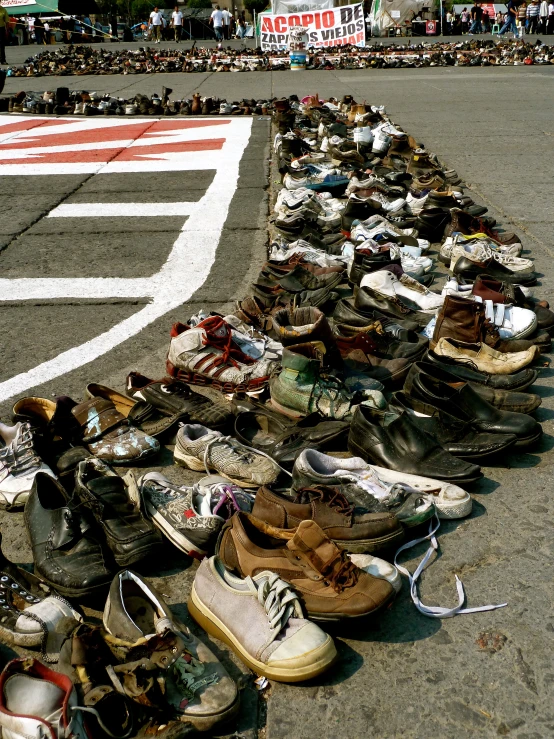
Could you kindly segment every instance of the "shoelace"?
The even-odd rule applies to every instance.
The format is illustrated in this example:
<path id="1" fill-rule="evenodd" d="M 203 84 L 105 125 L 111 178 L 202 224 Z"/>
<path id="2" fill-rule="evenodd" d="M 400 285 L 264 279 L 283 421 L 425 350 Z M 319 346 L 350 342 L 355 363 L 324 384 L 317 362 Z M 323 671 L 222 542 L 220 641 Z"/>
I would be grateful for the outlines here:
<path id="1" fill-rule="evenodd" d="M 256 583 L 251 577 L 246 577 L 245 581 L 251 592 L 257 596 L 259 602 L 265 609 L 271 629 L 276 629 L 279 633 L 286 625 L 290 617 L 295 610 L 298 597 L 289 584 L 280 579 L 275 573 L 271 573 L 267 579 L 263 579 L 260 583 Z"/>
<path id="2" fill-rule="evenodd" d="M 10 474 L 15 476 L 27 473 L 32 470 L 40 468 L 42 464 L 33 447 L 33 439 L 31 427 L 29 423 L 23 423 L 18 437 L 11 444 L 0 450 L 0 464 L 4 463 Z"/>
<path id="3" fill-rule="evenodd" d="M 429 531 L 426 536 L 407 542 L 398 549 L 395 555 L 394 564 L 400 572 L 408 578 L 410 586 L 410 594 L 413 602 L 418 611 L 424 615 L 433 618 L 450 618 L 460 614 L 466 614 L 494 610 L 507 606 L 507 603 L 469 608 L 464 608 L 465 598 L 466 598 L 463 584 L 459 576 L 455 575 L 458 598 L 458 604 L 451 608 L 436 606 L 426 606 L 421 600 L 418 594 L 417 583 L 422 573 L 427 567 L 434 552 L 438 552 L 439 545 L 435 535 L 441 525 L 437 513 L 429 521 Z M 425 541 L 430 541 L 430 546 L 412 575 L 407 568 L 398 563 L 399 554 Z"/>
<path id="4" fill-rule="evenodd" d="M 304 496 L 308 496 L 310 500 L 319 499 L 323 502 L 326 502 L 329 507 L 335 510 L 340 514 L 347 515 L 351 514 L 353 509 L 351 504 L 341 492 L 336 488 L 324 486 L 318 487 L 306 487 L 299 490 L 296 495 L 294 501 L 296 503 L 302 504 Z"/>
<path id="5" fill-rule="evenodd" d="M 221 435 L 213 436 L 207 443 L 204 451 L 203 460 L 205 470 L 209 475 L 209 457 L 212 447 L 216 444 L 220 443 L 229 445 L 239 461 L 250 462 L 255 455 L 260 455 L 268 459 L 280 469 L 291 477 L 293 475 L 276 463 L 271 456 L 262 451 L 240 443 L 234 437 Z"/>
<path id="6" fill-rule="evenodd" d="M 238 347 L 234 346 L 232 328 L 219 316 L 212 316 L 203 320 L 199 326 L 205 331 L 205 337 L 201 338 L 204 346 L 212 346 L 221 350 L 222 354 L 214 359 L 213 366 L 229 363 L 238 368 L 239 361 L 243 364 L 251 364 L 257 361 L 244 354 Z"/>
<path id="7" fill-rule="evenodd" d="M 323 397 L 327 397 L 330 402 L 330 414 L 333 418 L 335 414 L 335 405 L 339 402 L 347 402 L 351 405 L 354 400 L 352 394 L 348 392 L 342 380 L 332 375 L 321 373 L 313 387 L 310 399 L 319 391 L 315 398 L 315 407 L 324 417 L 328 414 L 321 408 L 320 403 Z"/>
<path id="8" fill-rule="evenodd" d="M 240 492 L 244 494 L 242 490 L 237 486 L 231 483 L 218 483 L 210 487 L 214 493 L 218 496 L 218 500 L 212 511 L 213 515 L 218 515 L 223 506 L 226 506 L 229 519 L 233 513 L 242 510 L 236 498 L 236 494 Z"/>

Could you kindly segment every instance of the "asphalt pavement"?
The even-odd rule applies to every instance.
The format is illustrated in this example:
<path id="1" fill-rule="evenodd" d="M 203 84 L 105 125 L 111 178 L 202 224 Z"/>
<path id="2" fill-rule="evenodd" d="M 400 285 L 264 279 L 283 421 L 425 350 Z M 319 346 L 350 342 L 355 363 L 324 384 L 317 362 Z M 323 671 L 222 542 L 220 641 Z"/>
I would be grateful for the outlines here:
<path id="1" fill-rule="evenodd" d="M 226 311 L 245 293 L 264 258 L 269 191 L 270 122 L 254 117 L 247 142 L 245 130 L 236 133 L 224 168 L 206 143 L 232 134 L 206 133 L 188 170 L 136 166 L 125 172 L 126 148 L 93 171 L 62 174 L 54 160 L 48 174 L 26 173 L 0 177 L 0 315 L 3 322 L 0 379 L 0 418 L 9 419 L 11 387 L 27 388 L 19 394 L 83 396 L 85 385 L 93 380 L 122 390 L 127 372 L 133 368 L 155 377 L 163 373 L 170 326 L 201 309 Z M 498 461 L 474 489 L 474 514 L 468 519 L 441 525 L 441 554 L 423 576 L 421 596 L 426 605 L 455 605 L 455 573 L 464 580 L 469 606 L 508 602 L 507 608 L 440 621 L 420 616 L 411 603 L 406 583 L 396 603 L 373 623 L 334 629 L 341 659 L 323 679 L 302 687 L 274 684 L 261 696 L 246 679 L 238 736 L 273 739 L 345 737 L 469 739 L 508 736 L 517 739 L 548 739 L 554 735 L 552 577 L 554 504 L 552 498 L 554 393 L 553 370 L 543 365 L 535 390 L 544 398 L 537 415 L 546 433 L 539 448 Z M 59 85 L 123 95 L 160 93 L 162 84 L 173 88 L 175 98 L 194 93 L 237 99 L 247 96 L 260 99 L 288 94 L 353 95 L 358 100 L 386 106 L 391 117 L 462 176 L 476 201 L 486 204 L 506 230 L 518 231 L 542 276 L 534 294 L 547 299 L 553 295 L 554 147 L 552 113 L 553 67 L 505 67 L 307 72 L 81 77 L 8 79 L 5 93 L 22 89 L 47 90 Z M 96 338 L 134 320 L 134 316 L 160 297 L 158 276 L 168 264 L 179 270 L 181 300 L 137 332 L 85 364 L 55 377 L 55 358 L 96 346 Z M 146 572 L 182 616 L 196 564 L 168 546 L 167 566 Z M 0 515 L 4 552 L 19 564 L 32 561 L 20 513 Z M 180 480 L 195 478 L 172 467 L 169 454 L 155 467 Z M 230 199 L 224 225 L 217 229 L 218 192 Z M 215 645 L 236 677 L 247 672 L 219 645 Z M 147 126 L 132 146 L 146 146 L 145 138 L 162 135 Z M 52 379 L 33 382 L 40 366 L 46 366 Z M 178 253 L 186 261 L 174 262 L 170 257 L 185 238 L 187 246 Z M 86 208 L 69 218 L 67 206 L 82 206 Z M 110 298 L 104 280 L 118 281 Z M 219 175 L 227 166 L 232 185 Z M 120 213 L 108 216 L 112 204 L 119 204 Z M 206 211 L 205 221 L 186 225 Z M 412 571 L 418 558 L 404 558 Z M 187 274 L 186 249 L 193 255 Z M 129 118 L 122 121 L 130 126 L 141 119 Z M 74 161 L 83 163 L 82 150 Z"/>

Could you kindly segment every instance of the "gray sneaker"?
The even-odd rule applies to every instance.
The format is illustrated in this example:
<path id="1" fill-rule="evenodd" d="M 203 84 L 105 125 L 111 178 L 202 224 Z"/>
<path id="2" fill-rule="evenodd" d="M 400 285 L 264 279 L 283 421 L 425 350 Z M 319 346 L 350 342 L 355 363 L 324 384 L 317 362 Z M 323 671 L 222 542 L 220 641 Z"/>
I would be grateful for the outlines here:
<path id="1" fill-rule="evenodd" d="M 174 455 L 175 462 L 192 470 L 209 472 L 214 470 L 240 486 L 256 487 L 273 483 L 279 475 L 280 467 L 266 454 L 244 445 L 229 436 L 223 436 L 220 432 L 209 429 L 199 424 L 183 424 L 177 434 Z"/>
<path id="2" fill-rule="evenodd" d="M 215 475 L 206 476 L 193 486 L 176 486 L 162 474 L 156 471 L 145 474 L 139 481 L 140 497 L 145 513 L 175 546 L 190 556 L 201 559 L 214 547 L 218 533 L 225 522 L 237 510 L 252 511 L 254 497 L 226 479 Z"/>
<path id="3" fill-rule="evenodd" d="M 333 640 L 315 624 L 304 617 L 298 597 L 290 585 L 282 580 L 274 572 L 264 571 L 253 577 L 240 578 L 228 572 L 217 556 L 202 561 L 196 575 L 188 604 L 189 615 L 209 634 L 226 643 L 255 673 L 276 681 L 291 682 L 304 681 L 322 673 L 331 665 L 337 654 Z"/>

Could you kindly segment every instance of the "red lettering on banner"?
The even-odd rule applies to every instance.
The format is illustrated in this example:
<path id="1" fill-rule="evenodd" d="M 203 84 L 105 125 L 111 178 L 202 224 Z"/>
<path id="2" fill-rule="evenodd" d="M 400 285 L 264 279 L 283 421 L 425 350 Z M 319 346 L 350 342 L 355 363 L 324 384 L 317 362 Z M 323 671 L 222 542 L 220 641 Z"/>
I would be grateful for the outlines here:
<path id="1" fill-rule="evenodd" d="M 274 27 L 276 33 L 286 33 L 287 29 L 287 25 L 285 17 L 279 16 L 274 19 Z"/>
<path id="2" fill-rule="evenodd" d="M 316 12 L 314 13 L 315 19 L 315 25 L 317 30 L 320 30 L 321 28 L 321 14 L 320 12 Z"/>
<path id="3" fill-rule="evenodd" d="M 262 31 L 270 32 L 273 33 L 274 31 L 273 24 L 271 18 L 266 16 L 262 16 Z"/>
<path id="4" fill-rule="evenodd" d="M 296 15 L 290 15 L 288 18 L 288 22 L 289 28 L 302 25 L 301 23 L 300 16 Z"/>
<path id="5" fill-rule="evenodd" d="M 314 15 L 311 13 L 307 13 L 302 15 L 301 20 L 302 18 L 302 21 L 301 25 L 305 27 L 308 26 L 313 23 L 314 19 Z"/>
<path id="6" fill-rule="evenodd" d="M 324 28 L 332 28 L 335 24 L 335 16 L 333 11 L 325 11 L 322 16 L 323 24 Z"/>

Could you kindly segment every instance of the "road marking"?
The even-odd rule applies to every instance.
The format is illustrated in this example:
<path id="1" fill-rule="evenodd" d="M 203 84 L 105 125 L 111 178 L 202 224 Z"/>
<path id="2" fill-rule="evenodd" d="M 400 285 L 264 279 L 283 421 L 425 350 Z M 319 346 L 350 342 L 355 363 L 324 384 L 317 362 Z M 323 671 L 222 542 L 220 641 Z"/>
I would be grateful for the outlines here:
<path id="1" fill-rule="evenodd" d="M 169 203 L 165 202 L 139 203 L 95 203 L 62 204 L 50 212 L 47 217 L 52 218 L 68 217 L 72 218 L 91 217 L 134 217 L 189 216 L 197 206 L 197 202 L 177 202 Z"/>
<path id="2" fill-rule="evenodd" d="M 26 301 L 36 299 L 141 297 L 151 300 L 148 305 L 102 334 L 0 384 L 0 401 L 6 400 L 91 362 L 137 334 L 152 322 L 187 301 L 204 283 L 214 262 L 222 231 L 238 181 L 240 162 L 250 137 L 252 118 L 218 119 L 212 135 L 214 140 L 225 136 L 219 151 L 190 151 L 168 152 L 169 160 L 122 162 L 117 165 L 128 169 L 114 168 L 114 162 L 95 162 L 93 172 L 136 171 L 184 171 L 198 169 L 216 169 L 215 175 L 204 196 L 196 203 L 182 203 L 176 204 L 189 210 L 188 217 L 162 268 L 154 275 L 133 279 L 105 278 L 36 278 L 0 279 L 0 301 Z M 0 174 L 41 174 L 74 173 L 74 167 L 89 167 L 91 163 L 70 162 L 62 164 L 10 165 L 0 164 Z M 37 119 L 34 115 L 29 121 L 29 128 L 14 133 L 11 142 L 36 132 Z M 158 123 L 169 124 L 189 124 L 193 121 L 155 121 L 147 131 L 155 133 L 165 130 Z M 146 208 L 144 204 L 114 204 L 129 210 Z M 101 135 L 103 126 L 95 118 L 89 128 L 95 125 Z M 94 203 L 94 207 L 104 209 L 113 205 Z M 156 204 L 160 215 L 165 204 Z M 202 158 L 205 166 L 197 166 Z M 202 120 L 204 127 L 210 122 Z"/>

